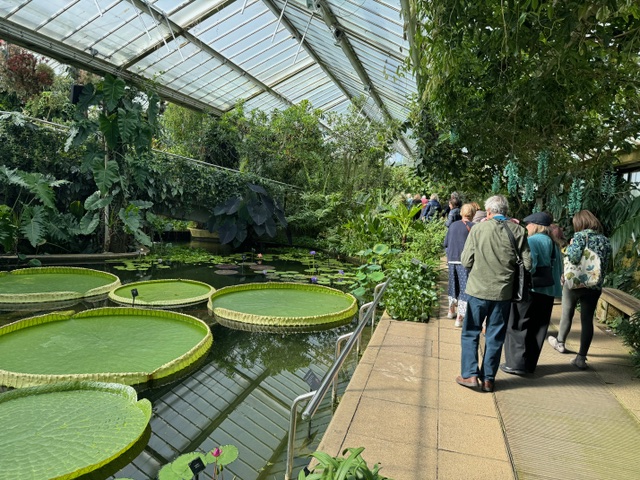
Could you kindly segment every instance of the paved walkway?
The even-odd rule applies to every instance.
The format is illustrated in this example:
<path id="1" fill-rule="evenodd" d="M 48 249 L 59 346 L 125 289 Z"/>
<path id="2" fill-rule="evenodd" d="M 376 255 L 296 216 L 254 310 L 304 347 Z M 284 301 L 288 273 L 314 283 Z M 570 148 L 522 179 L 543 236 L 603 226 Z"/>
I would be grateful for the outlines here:
<path id="1" fill-rule="evenodd" d="M 619 339 L 597 327 L 588 359 L 590 368 L 581 372 L 568 363 L 574 355 L 557 353 L 548 344 L 544 347 L 536 374 L 520 378 L 499 372 L 494 393 L 484 393 L 459 386 L 454 380 L 460 369 L 460 329 L 453 328 L 453 320 L 446 319 L 446 295 L 438 316 L 425 324 L 381 319 L 318 450 L 337 455 L 346 447 L 366 447 L 363 456 L 370 466 L 377 462 L 382 464 L 382 473 L 396 480 L 545 479 L 579 480 L 586 479 L 640 479 L 640 379 L 634 376 L 628 350 Z M 577 316 L 566 347 L 575 352 L 579 341 L 579 320 Z M 557 304 L 553 310 L 551 334 L 557 331 L 561 308 Z"/>

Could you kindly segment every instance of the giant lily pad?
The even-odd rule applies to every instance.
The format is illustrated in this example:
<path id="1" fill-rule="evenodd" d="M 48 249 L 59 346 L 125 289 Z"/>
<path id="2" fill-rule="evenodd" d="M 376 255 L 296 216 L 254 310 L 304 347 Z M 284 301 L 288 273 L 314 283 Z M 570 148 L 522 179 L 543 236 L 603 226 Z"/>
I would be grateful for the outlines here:
<path id="1" fill-rule="evenodd" d="M 155 280 L 136 282 L 124 285 L 113 290 L 109 293 L 109 298 L 114 302 L 125 305 L 133 305 L 158 308 L 181 307 L 192 305 L 202 302 L 207 301 L 209 297 L 216 289 L 205 283 L 192 280 L 176 279 L 165 279 L 163 280 Z M 136 290 L 137 294 L 134 303 L 134 298 L 132 294 L 132 290 Z"/>
<path id="2" fill-rule="evenodd" d="M 209 311 L 219 323 L 231 328 L 254 331 L 276 332 L 291 331 L 311 331 L 327 329 L 348 323 L 357 312 L 357 301 L 353 296 L 334 289 L 318 285 L 291 283 L 255 283 L 232 286 L 223 288 L 214 293 L 208 303 Z"/>
<path id="3" fill-rule="evenodd" d="M 91 269 L 74 267 L 39 267 L 15 270 L 10 272 L 0 272 L 0 305 L 31 304 L 45 302 L 54 302 L 80 299 L 108 293 L 112 289 L 120 284 L 120 280 L 115 275 Z"/>
<path id="4" fill-rule="evenodd" d="M 151 415 L 151 405 L 147 399 L 138 400 L 134 389 L 123 385 L 92 382 L 66 382 L 58 384 L 14 390 L 0 395 L 0 415 L 3 433 L 0 437 L 0 477 L 10 479 L 71 479 L 105 469 L 133 450 L 141 450 L 146 444 L 145 434 Z"/>
<path id="5" fill-rule="evenodd" d="M 167 311 L 132 308 L 100 308 L 77 313 L 55 313 L 24 319 L 0 328 L 0 385 L 19 387 L 47 384 L 70 380 L 88 380 L 114 382 L 145 387 L 163 383 L 180 375 L 191 368 L 206 355 L 212 343 L 212 336 L 207 324 L 194 317 Z"/>

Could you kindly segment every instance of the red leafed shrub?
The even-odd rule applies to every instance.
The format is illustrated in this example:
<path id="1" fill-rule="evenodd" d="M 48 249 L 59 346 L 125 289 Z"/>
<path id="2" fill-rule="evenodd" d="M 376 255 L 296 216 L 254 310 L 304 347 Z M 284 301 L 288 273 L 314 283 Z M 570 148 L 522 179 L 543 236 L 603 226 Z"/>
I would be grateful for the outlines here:
<path id="1" fill-rule="evenodd" d="M 39 93 L 45 90 L 52 85 L 54 78 L 54 70 L 45 63 L 39 61 L 34 55 L 23 50 L 19 50 L 16 52 L 11 52 L 3 66 L 5 81 L 4 87 L 10 91 L 14 91 L 22 100 L 26 100 Z"/>

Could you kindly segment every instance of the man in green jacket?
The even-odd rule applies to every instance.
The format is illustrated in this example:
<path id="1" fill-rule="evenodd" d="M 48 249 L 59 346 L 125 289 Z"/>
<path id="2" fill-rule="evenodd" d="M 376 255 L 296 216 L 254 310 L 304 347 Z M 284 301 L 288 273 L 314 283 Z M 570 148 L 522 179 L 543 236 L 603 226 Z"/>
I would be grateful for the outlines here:
<path id="1" fill-rule="evenodd" d="M 495 195 L 486 200 L 485 205 L 487 220 L 476 225 L 471 229 L 461 256 L 461 262 L 463 266 L 470 269 L 466 290 L 468 297 L 467 313 L 464 320 L 461 341 L 462 350 L 461 361 L 461 375 L 456 378 L 457 383 L 467 387 L 476 388 L 480 385 L 483 391 L 493 392 L 495 376 L 498 370 L 508 321 L 514 281 L 517 270 L 516 255 L 508 234 L 504 229 L 509 228 L 513 234 L 518 252 L 527 270 L 531 269 L 531 258 L 525 229 L 507 218 L 508 202 L 503 195 Z M 486 317 L 486 330 L 484 355 L 481 368 L 478 363 L 478 348 L 483 322 Z"/>

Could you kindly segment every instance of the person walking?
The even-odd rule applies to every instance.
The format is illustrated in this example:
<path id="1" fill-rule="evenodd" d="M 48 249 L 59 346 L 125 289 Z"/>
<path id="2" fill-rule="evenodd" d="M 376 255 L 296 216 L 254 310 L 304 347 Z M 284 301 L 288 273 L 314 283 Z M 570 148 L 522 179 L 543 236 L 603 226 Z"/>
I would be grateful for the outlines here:
<path id="1" fill-rule="evenodd" d="M 504 347 L 504 363 L 499 366 L 502 371 L 509 374 L 521 375 L 535 371 L 548 331 L 555 297 L 562 294 L 561 278 L 562 274 L 562 254 L 558 245 L 552 238 L 549 227 L 552 223 L 552 217 L 544 212 L 537 212 L 523 219 L 526 225 L 532 262 L 531 275 L 531 287 L 528 300 L 517 303 L 513 302 L 511 306 Z"/>
<path id="2" fill-rule="evenodd" d="M 424 207 L 421 213 L 420 217 L 423 221 L 428 222 L 432 219 L 437 217 L 437 216 L 442 209 L 441 204 L 440 206 L 438 195 L 434 192 L 430 197 L 430 199 Z"/>
<path id="3" fill-rule="evenodd" d="M 460 261 L 460 257 L 465 243 L 470 231 L 474 224 L 471 220 L 475 214 L 475 210 L 472 204 L 464 204 L 461 209 L 461 213 L 462 219 L 451 224 L 445 237 L 444 246 L 446 251 L 449 277 L 448 284 L 448 299 L 449 309 L 447 317 L 455 320 L 454 327 L 462 327 L 467 308 L 467 297 L 465 292 L 468 274 L 467 268 L 463 267 Z"/>
<path id="4" fill-rule="evenodd" d="M 455 221 L 461 220 L 460 207 L 461 203 L 459 198 L 452 196 L 449 201 L 449 212 L 446 219 L 445 224 L 447 228 L 451 226 Z"/>
<path id="5" fill-rule="evenodd" d="M 489 392 L 494 390 L 495 376 L 498 370 L 509 314 L 514 283 L 518 269 L 516 252 L 528 271 L 531 267 L 531 256 L 524 228 L 507 219 L 508 201 L 503 195 L 495 195 L 486 200 L 485 205 L 487 220 L 475 225 L 470 231 L 461 256 L 461 265 L 470 269 L 466 290 L 468 296 L 467 311 L 463 323 L 461 338 L 461 374 L 456 378 L 456 382 L 464 387 L 477 388 L 480 384 L 482 391 Z M 485 349 L 481 367 L 478 362 L 478 350 L 483 321 L 486 317 Z M 515 242 L 515 250 L 509 235 L 506 229 L 510 230 Z"/>
<path id="6" fill-rule="evenodd" d="M 568 281 L 564 282 L 562 294 L 562 311 L 557 338 L 550 335 L 548 340 L 552 347 L 560 353 L 566 353 L 565 343 L 570 331 L 577 303 L 580 303 L 581 334 L 579 351 L 575 358 L 571 360 L 571 364 L 582 370 L 587 369 L 587 355 L 594 333 L 593 318 L 602 289 L 606 269 L 611 257 L 611 245 L 609 240 L 603 233 L 602 225 L 595 215 L 588 210 L 581 210 L 575 214 L 572 220 L 575 234 L 566 249 L 566 256 L 569 263 L 575 265 L 579 265 L 586 247 L 597 255 L 600 265 L 600 270 L 597 274 L 597 281 L 592 287 L 572 288 Z"/>

